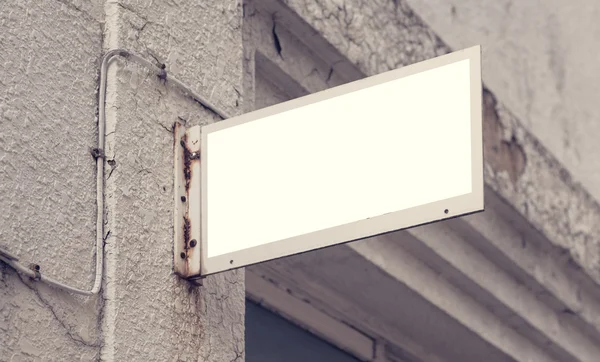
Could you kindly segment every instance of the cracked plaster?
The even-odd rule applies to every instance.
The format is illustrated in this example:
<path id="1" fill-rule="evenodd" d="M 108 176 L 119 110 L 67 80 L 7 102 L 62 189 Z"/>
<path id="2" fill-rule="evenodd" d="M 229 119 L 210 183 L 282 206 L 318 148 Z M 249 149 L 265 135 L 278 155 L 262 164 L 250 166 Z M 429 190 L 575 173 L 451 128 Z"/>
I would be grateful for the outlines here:
<path id="1" fill-rule="evenodd" d="M 81 1 L 75 7 L 64 1 L 16 1 L 0 1 L 0 124 L 0 228 L 2 235 L 0 243 L 27 263 L 34 262 L 42 266 L 42 272 L 81 288 L 87 288 L 93 283 L 95 212 L 95 163 L 88 151 L 95 142 L 94 114 L 96 109 L 97 61 L 101 55 L 102 27 L 99 20 L 103 11 L 97 2 Z M 98 359 L 100 341 L 99 322 L 101 302 L 97 297 L 87 299 L 58 292 L 46 286 L 20 279 L 15 272 L 2 265 L 2 280 L 0 284 L 0 359 L 14 361 L 68 360 L 93 361 Z"/>
<path id="2" fill-rule="evenodd" d="M 112 92 L 108 99 L 106 155 L 117 167 L 107 171 L 111 175 L 106 184 L 108 216 L 106 229 L 112 232 L 105 249 L 110 260 L 106 278 L 104 334 L 111 336 L 102 350 L 102 358 L 118 360 L 132 359 L 226 361 L 244 359 L 244 311 L 245 293 L 242 270 L 209 276 L 200 288 L 178 279 L 172 271 L 173 136 L 170 129 L 174 122 L 182 122 L 189 126 L 214 122 L 219 118 L 169 85 L 168 75 L 165 82 L 136 65 L 119 59 L 113 79 Z M 150 4 L 124 0 L 113 9 L 121 27 L 115 37 L 119 47 L 131 49 L 159 64 L 166 63 L 167 74 L 172 74 L 230 114 L 241 113 L 242 62 L 241 5 L 234 0 L 208 3 L 170 2 Z"/>
<path id="3" fill-rule="evenodd" d="M 2 244 L 27 263 L 34 261 L 42 266 L 42 272 L 85 289 L 93 282 L 95 214 L 95 162 L 89 151 L 96 143 L 95 124 L 99 64 L 104 49 L 120 46 L 167 65 L 167 70 L 231 114 L 238 114 L 244 103 L 240 94 L 242 73 L 241 6 L 236 0 L 193 3 L 174 1 L 165 2 L 56 0 L 44 2 L 8 1 L 0 3 L 0 120 L 0 193 Z M 74 296 L 19 277 L 12 269 L 0 264 L 0 359 L 15 361 L 67 360 L 72 361 L 120 360 L 244 361 L 244 293 L 243 270 L 206 278 L 203 287 L 195 287 L 172 274 L 172 123 L 178 121 L 190 126 L 219 120 L 206 109 L 139 67 L 118 59 L 109 72 L 106 151 L 105 224 L 105 278 L 101 297 Z"/>

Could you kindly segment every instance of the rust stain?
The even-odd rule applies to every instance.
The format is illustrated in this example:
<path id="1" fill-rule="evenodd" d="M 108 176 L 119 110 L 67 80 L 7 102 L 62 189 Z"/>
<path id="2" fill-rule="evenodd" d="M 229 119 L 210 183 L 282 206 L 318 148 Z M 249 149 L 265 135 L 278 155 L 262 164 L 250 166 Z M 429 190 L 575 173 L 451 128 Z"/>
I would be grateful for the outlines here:
<path id="1" fill-rule="evenodd" d="M 181 252 L 181 256 L 184 260 L 184 269 L 185 267 L 184 275 L 185 277 L 189 276 L 190 269 L 190 265 L 188 257 L 188 253 L 189 247 L 188 242 L 190 238 L 191 228 L 189 217 L 187 215 L 183 217 L 183 252 Z"/>
<path id="2" fill-rule="evenodd" d="M 183 217 L 184 221 L 183 225 L 184 243 L 184 249 L 185 249 L 187 253 L 188 248 L 189 250 L 188 243 L 189 238 L 190 240 L 190 235 L 191 227 L 189 217 L 188 219 L 187 215 Z"/>
<path id="3" fill-rule="evenodd" d="M 176 122 L 173 126 L 173 130 L 177 137 L 175 137 L 175 144 L 176 152 L 183 152 L 183 175 L 184 179 L 185 195 L 180 197 L 182 202 L 189 202 L 190 200 L 189 194 L 191 181 L 193 176 L 192 171 L 192 167 L 195 162 L 200 162 L 200 151 L 191 151 L 188 147 L 189 141 L 186 133 L 179 127 L 184 128 L 184 126 Z M 192 238 L 191 231 L 191 225 L 192 221 L 189 214 L 189 210 L 186 206 L 185 214 L 183 217 L 183 241 L 177 241 L 183 243 L 180 255 L 181 259 L 183 259 L 183 267 L 182 276 L 186 278 L 189 277 L 190 269 L 189 251 L 192 246 L 190 244 Z M 181 150 L 176 148 L 181 146 Z M 197 141 L 193 144 L 196 145 Z M 180 134 L 182 136 L 178 138 Z"/>
<path id="4" fill-rule="evenodd" d="M 188 149 L 186 145 L 187 141 L 187 137 L 188 136 L 184 135 L 181 140 L 181 145 L 184 151 L 184 170 L 185 186 L 186 194 L 188 194 L 190 184 L 192 175 L 191 174 L 191 167 L 194 162 L 200 162 L 200 151 L 192 152 Z"/>
<path id="5" fill-rule="evenodd" d="M 178 141 L 178 136 L 180 133 L 179 129 L 183 127 L 185 127 L 179 122 L 174 122 L 172 126 L 172 132 L 174 136 L 173 138 L 174 142 L 174 147 L 176 147 L 179 140 Z"/>
<path id="6" fill-rule="evenodd" d="M 497 108 L 497 101 L 494 95 L 488 90 L 484 88 L 483 95 L 483 138 L 484 154 L 486 162 L 497 172 L 506 171 L 514 185 L 525 170 L 527 160 L 523 148 L 518 142 L 514 134 L 509 141 L 503 138 L 504 128 L 499 119 Z"/>

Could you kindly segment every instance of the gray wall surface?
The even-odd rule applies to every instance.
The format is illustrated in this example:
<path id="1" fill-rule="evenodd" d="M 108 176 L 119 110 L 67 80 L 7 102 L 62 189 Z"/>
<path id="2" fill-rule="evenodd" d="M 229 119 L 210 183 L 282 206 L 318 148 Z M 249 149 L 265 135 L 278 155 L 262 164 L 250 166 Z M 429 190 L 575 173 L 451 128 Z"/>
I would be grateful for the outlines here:
<path id="1" fill-rule="evenodd" d="M 103 50 L 120 47 L 133 50 L 154 63 L 165 62 L 169 72 L 231 114 L 241 113 L 242 64 L 241 1 L 165 2 L 142 3 L 135 1 L 7 1 L 0 2 L 0 177 L 0 244 L 21 258 L 25 264 L 32 262 L 41 265 L 41 272 L 79 288 L 90 289 L 93 282 L 96 205 L 95 196 L 95 162 L 88 149 L 96 146 L 98 73 Z M 105 222 L 105 277 L 101 296 L 77 297 L 25 279 L 3 264 L 0 268 L 0 361 L 73 361 L 198 360 L 219 362 L 244 360 L 244 287 L 243 270 L 207 278 L 201 289 L 179 279 L 172 273 L 173 205 L 173 122 L 181 122 L 189 126 L 211 122 L 219 119 L 147 70 L 125 60 L 113 61 L 108 75 L 106 149 Z"/>
<path id="2" fill-rule="evenodd" d="M 426 23 L 453 49 L 459 49 L 476 44 L 483 44 L 483 77 L 486 84 L 524 124 L 557 158 L 569 171 L 596 199 L 600 201 L 600 164 L 597 160 L 600 148 L 597 138 L 600 133 L 600 111 L 598 104 L 600 93 L 600 21 L 600 2 L 589 0 L 571 1 L 461 0 L 407 0 L 407 2 Z"/>

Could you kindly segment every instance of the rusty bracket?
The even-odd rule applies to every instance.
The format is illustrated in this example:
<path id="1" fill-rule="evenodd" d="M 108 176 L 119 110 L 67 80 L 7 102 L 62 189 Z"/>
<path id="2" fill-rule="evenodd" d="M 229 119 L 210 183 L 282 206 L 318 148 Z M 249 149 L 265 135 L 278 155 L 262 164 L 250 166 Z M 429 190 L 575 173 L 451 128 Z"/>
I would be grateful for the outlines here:
<path id="1" fill-rule="evenodd" d="M 182 278 L 195 280 L 201 278 L 201 185 L 201 130 L 199 125 L 187 129 L 181 123 L 175 123 L 173 130 L 174 138 L 174 254 L 174 272 Z"/>

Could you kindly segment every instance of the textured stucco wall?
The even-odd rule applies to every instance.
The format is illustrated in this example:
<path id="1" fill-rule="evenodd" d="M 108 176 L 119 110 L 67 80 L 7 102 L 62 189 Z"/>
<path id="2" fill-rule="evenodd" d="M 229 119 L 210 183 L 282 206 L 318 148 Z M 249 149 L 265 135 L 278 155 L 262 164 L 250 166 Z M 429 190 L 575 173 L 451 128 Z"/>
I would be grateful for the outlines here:
<path id="1" fill-rule="evenodd" d="M 102 353 L 106 360 L 125 361 L 129 360 L 242 361 L 244 346 L 244 296 L 243 270 L 207 277 L 202 288 L 193 288 L 172 274 L 173 136 L 170 129 L 174 122 L 182 122 L 189 126 L 211 122 L 219 119 L 199 104 L 181 95 L 178 90 L 164 84 L 154 75 L 136 65 L 120 61 L 115 69 L 109 85 L 106 159 L 114 161 L 114 170 L 107 169 L 107 208 L 108 214 L 107 265 L 103 330 L 107 338 Z M 107 6 L 108 20 L 122 25 L 117 34 L 106 34 L 111 47 L 132 49 L 148 58 L 166 62 L 168 72 L 212 100 L 221 108 L 231 114 L 241 113 L 241 97 L 235 90 L 242 90 L 242 62 L 241 5 L 235 0 L 227 1 L 167 3 L 155 2 L 151 6 L 133 1 Z"/>
<path id="2" fill-rule="evenodd" d="M 24 261 L 40 263 L 43 272 L 86 290 L 93 283 L 95 220 L 95 163 L 88 149 L 96 144 L 96 125 L 98 70 L 103 51 L 117 46 L 134 50 L 150 60 L 166 62 L 167 70 L 231 114 L 241 113 L 242 68 L 241 5 L 237 0 L 200 2 L 78 1 L 58 0 L 17 2 L 12 0 L 0 2 L 0 172 L 0 243 Z M 218 120 L 214 115 L 138 66 L 119 59 L 111 65 L 108 77 L 106 167 L 105 203 L 106 267 L 102 294 L 96 298 L 75 296 L 20 278 L 12 269 L 0 264 L 0 360 L 23 361 L 61 360 L 68 361 L 125 360 L 189 361 L 244 361 L 244 293 L 243 270 L 209 277 L 200 289 L 176 278 L 172 272 L 173 137 L 170 128 L 177 120 L 190 126 Z"/>
<path id="3" fill-rule="evenodd" d="M 97 17 L 103 11 L 99 5 L 87 3 L 85 12 L 58 1 L 7 1 L 0 1 L 0 115 L 0 243 L 25 261 L 40 263 L 43 272 L 82 288 L 89 288 L 93 282 L 95 226 L 95 162 L 87 149 L 95 144 L 95 121 L 98 59 L 101 55 L 102 29 Z M 0 360 L 96 360 L 100 344 L 99 298 L 83 298 L 56 292 L 42 285 L 28 283 L 2 264 L 0 291 Z"/>

